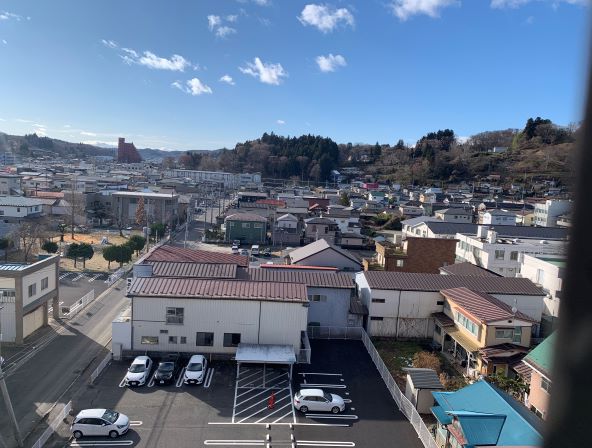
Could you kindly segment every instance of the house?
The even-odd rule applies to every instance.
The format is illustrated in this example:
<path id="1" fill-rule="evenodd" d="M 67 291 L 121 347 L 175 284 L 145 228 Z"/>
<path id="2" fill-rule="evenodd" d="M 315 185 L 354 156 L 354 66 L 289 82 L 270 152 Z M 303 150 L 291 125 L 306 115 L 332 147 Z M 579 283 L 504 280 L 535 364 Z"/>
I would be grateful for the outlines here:
<path id="1" fill-rule="evenodd" d="M 551 378 L 552 362 L 556 346 L 556 332 L 544 340 L 525 357 L 522 362 L 529 370 L 526 379 L 530 386 L 528 395 L 526 396 L 525 403 L 529 409 L 541 418 L 546 419 L 548 411 L 552 382 Z"/>
<path id="2" fill-rule="evenodd" d="M 406 379 L 405 395 L 420 414 L 429 414 L 434 404 L 434 398 L 431 392 L 444 389 L 439 379 L 438 375 L 434 370 L 426 368 L 403 368 L 407 374 Z"/>
<path id="3" fill-rule="evenodd" d="M 557 217 L 557 226 L 559 227 L 568 228 L 572 226 L 572 219 L 571 214 L 562 214 Z"/>
<path id="4" fill-rule="evenodd" d="M 434 333 L 434 313 L 444 313 L 444 300 L 440 291 L 453 288 L 465 287 L 473 291 L 486 293 L 500 300 L 511 307 L 515 307 L 534 321 L 534 333 L 538 334 L 538 325 L 542 316 L 544 291 L 529 280 L 523 278 L 485 277 L 376 271 L 364 271 L 356 274 L 355 279 L 358 295 L 362 303 L 367 306 L 369 313 L 365 328 L 370 336 L 380 336 L 414 338 L 432 338 Z"/>
<path id="5" fill-rule="evenodd" d="M 0 196 L 23 196 L 22 176 L 16 174 L 4 173 L 0 173 Z"/>
<path id="6" fill-rule="evenodd" d="M 251 213 L 235 213 L 228 216 L 224 219 L 224 224 L 223 229 L 225 237 L 224 238 L 226 242 L 231 242 L 235 240 L 239 240 L 243 243 L 248 244 L 265 244 L 267 241 L 267 220 L 261 216 Z"/>
<path id="7" fill-rule="evenodd" d="M 2 331 L 2 341 L 22 344 L 24 339 L 38 329 L 48 325 L 48 311 L 51 301 L 56 318 L 59 307 L 58 299 L 59 295 L 59 255 L 54 255 L 31 264 L 21 263 L 6 263 L 0 264 L 0 281 L 1 285 L 0 294 L 0 327 Z"/>
<path id="8" fill-rule="evenodd" d="M 563 284 L 566 274 L 566 257 L 562 257 L 539 255 L 533 255 L 525 254 L 522 259 L 520 270 L 521 276 L 529 279 L 541 287 L 547 294 L 544 301 L 545 307 L 543 314 L 554 317 L 559 317 L 559 307 L 562 296 L 562 290 Z"/>
<path id="9" fill-rule="evenodd" d="M 435 438 L 437 447 L 452 448 L 469 448 L 487 446 L 512 447 L 539 447 L 543 445 L 542 427 L 541 420 L 530 412 L 523 406 L 503 391 L 483 379 L 454 392 L 432 392 L 436 404 L 431 410 L 437 421 Z"/>
<path id="10" fill-rule="evenodd" d="M 440 220 L 445 222 L 468 223 L 472 223 L 473 215 L 471 211 L 460 208 L 447 208 L 445 209 L 437 210 L 435 213 L 435 217 Z"/>
<path id="11" fill-rule="evenodd" d="M 210 264 L 233 264 L 239 267 L 248 267 L 249 261 L 247 256 L 201 250 L 190 249 L 166 245 L 162 245 L 153 250 L 137 262 L 172 262 L 187 263 Z"/>
<path id="12" fill-rule="evenodd" d="M 516 225 L 517 216 L 516 213 L 510 211 L 498 209 L 492 209 L 479 214 L 480 219 L 480 223 L 486 225 Z"/>
<path id="13" fill-rule="evenodd" d="M 461 263 L 449 264 L 438 269 L 442 275 L 456 275 L 467 276 L 490 277 L 500 277 L 500 275 L 496 273 L 483 268 L 472 264 L 467 262 L 459 262 Z"/>
<path id="14" fill-rule="evenodd" d="M 421 216 L 425 213 L 421 206 L 411 205 L 405 204 L 401 204 L 398 209 L 402 216 L 408 217 L 412 217 Z"/>
<path id="15" fill-rule="evenodd" d="M 43 213 L 43 203 L 40 199 L 15 196 L 4 196 L 0 198 L 0 218 L 12 222 L 19 222 L 23 219 L 41 217 Z"/>
<path id="16" fill-rule="evenodd" d="M 535 321 L 530 317 L 489 294 L 471 290 L 465 287 L 457 287 L 440 291 L 444 299 L 444 311 L 435 315 L 434 341 L 440 345 L 443 352 L 447 352 L 452 355 L 453 360 L 466 368 L 466 376 L 476 378 L 481 375 L 500 374 L 508 377 L 512 367 L 521 361 L 528 350 L 531 341 L 532 327 Z"/>
<path id="17" fill-rule="evenodd" d="M 316 217 L 312 218 L 304 219 L 304 236 L 305 242 L 313 242 L 320 239 L 324 239 L 332 243 L 334 243 L 339 232 L 339 226 L 332 219 L 324 217 Z"/>
<path id="18" fill-rule="evenodd" d="M 353 232 L 343 232 L 340 234 L 339 245 L 343 248 L 347 248 L 360 249 L 365 247 L 365 242 L 364 238 L 361 234 Z"/>
<path id="19" fill-rule="evenodd" d="M 385 193 L 381 191 L 370 191 L 368 194 L 368 200 L 378 202 L 382 202 L 383 204 L 386 200 Z"/>
<path id="20" fill-rule="evenodd" d="M 275 221 L 272 232 L 272 237 L 273 245 L 288 246 L 296 246 L 300 245 L 302 233 L 300 220 L 292 214 L 287 213 L 278 217 Z"/>
<path id="21" fill-rule="evenodd" d="M 326 240 L 322 238 L 303 247 L 296 249 L 289 253 L 288 258 L 291 265 L 304 265 L 324 267 L 335 267 L 344 271 L 357 271 L 361 269 L 361 263 L 356 257 L 346 250 L 338 248 Z"/>
<path id="22" fill-rule="evenodd" d="M 543 202 L 536 203 L 534 211 L 535 217 L 535 226 L 552 227 L 557 226 L 557 223 L 559 216 L 569 213 L 572 207 L 572 202 L 569 200 L 549 199 Z"/>
<path id="23" fill-rule="evenodd" d="M 173 192 L 169 194 L 165 193 L 155 193 L 151 191 L 116 191 L 111 194 L 112 202 L 111 206 L 114 213 L 115 219 L 122 227 L 136 224 L 136 211 L 141 198 L 144 203 L 144 211 L 146 218 L 146 223 L 157 223 L 172 224 L 178 217 L 179 195 Z"/>

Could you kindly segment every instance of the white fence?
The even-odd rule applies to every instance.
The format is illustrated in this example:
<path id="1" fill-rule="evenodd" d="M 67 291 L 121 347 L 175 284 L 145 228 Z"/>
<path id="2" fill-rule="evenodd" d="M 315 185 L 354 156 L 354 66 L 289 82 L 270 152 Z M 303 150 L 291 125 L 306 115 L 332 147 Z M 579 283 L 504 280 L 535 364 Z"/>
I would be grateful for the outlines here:
<path id="1" fill-rule="evenodd" d="M 95 293 L 94 289 L 85 295 L 74 304 L 70 306 L 64 306 L 60 307 L 60 317 L 64 318 L 69 319 L 77 314 L 95 299 Z"/>
<path id="2" fill-rule="evenodd" d="M 438 448 L 438 447 L 431 433 L 421 418 L 421 417 L 413 405 L 404 395 L 399 388 L 366 332 L 362 329 L 361 334 L 361 339 L 368 352 L 379 372 L 396 404 L 404 415 L 411 423 L 423 444 L 427 448 Z"/>
<path id="3" fill-rule="evenodd" d="M 90 377 L 90 383 L 93 384 L 100 374 L 109 363 L 111 362 L 112 358 L 112 354 L 110 351 L 107 355 L 93 372 Z"/>
<path id="4" fill-rule="evenodd" d="M 58 416 L 53 420 L 49 426 L 43 433 L 39 439 L 32 445 L 32 448 L 42 448 L 49 439 L 56 429 L 62 422 L 66 416 L 71 412 L 72 403 L 70 400 L 64 407 Z"/>
<path id="5" fill-rule="evenodd" d="M 107 280 L 104 282 L 106 283 L 110 286 L 116 282 L 118 280 L 125 274 L 125 271 L 122 267 L 115 272 L 109 276 Z"/>

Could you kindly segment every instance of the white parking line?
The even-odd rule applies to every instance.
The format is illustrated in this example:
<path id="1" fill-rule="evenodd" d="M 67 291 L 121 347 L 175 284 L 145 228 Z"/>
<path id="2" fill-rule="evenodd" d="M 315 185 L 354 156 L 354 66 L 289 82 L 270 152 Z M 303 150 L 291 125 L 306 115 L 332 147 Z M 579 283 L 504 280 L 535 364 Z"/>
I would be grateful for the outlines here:
<path id="1" fill-rule="evenodd" d="M 341 384 L 321 384 L 307 383 L 303 383 L 302 382 L 301 387 L 306 388 L 331 388 L 340 389 L 344 389 L 348 386 Z"/>
<path id="2" fill-rule="evenodd" d="M 303 376 L 310 375 L 314 375 L 331 376 L 342 376 L 342 374 L 340 373 L 328 373 L 310 372 L 305 372 L 301 373 L 298 373 Z"/>
<path id="3" fill-rule="evenodd" d="M 323 423 L 312 423 L 304 422 L 300 423 L 284 422 L 279 422 L 274 424 L 277 426 L 308 426 L 331 427 L 351 427 L 351 424 L 345 424 Z M 257 423 L 247 422 L 240 423 L 227 422 L 208 422 L 208 425 L 244 425 L 264 426 L 270 424 L 266 422 Z"/>
<path id="4" fill-rule="evenodd" d="M 206 371 L 206 376 L 205 378 L 203 387 L 205 388 L 209 388 L 211 384 L 211 383 L 215 370 L 214 368 L 209 368 L 207 372 Z"/>
<path id="5" fill-rule="evenodd" d="M 268 408 L 266 405 L 264 408 L 260 408 L 260 409 L 244 418 L 237 423 L 239 423 L 243 422 L 248 419 L 260 413 L 261 412 L 268 410 Z M 276 400 L 275 403 L 276 405 L 280 402 L 286 399 L 287 398 L 291 398 L 287 396 Z M 266 401 L 267 399 L 263 400 Z"/>
<path id="6" fill-rule="evenodd" d="M 120 389 L 121 388 L 126 387 L 125 380 L 126 382 L 126 377 L 125 375 L 119 384 Z"/>
<path id="7" fill-rule="evenodd" d="M 308 413 L 304 415 L 308 418 L 321 419 L 338 419 L 353 420 L 357 420 L 359 416 L 355 415 L 350 415 L 328 414 L 308 414 Z"/>
<path id="8" fill-rule="evenodd" d="M 203 445 L 210 446 L 264 446 L 266 442 L 259 440 L 205 440 Z"/>
<path id="9" fill-rule="evenodd" d="M 277 419 L 273 422 L 271 423 L 275 424 L 285 418 L 292 414 L 292 410 L 291 408 L 290 412 L 289 412 L 282 416 Z"/>
<path id="10" fill-rule="evenodd" d="M 343 399 L 344 403 L 352 403 L 352 400 L 350 399 Z"/>
<path id="11" fill-rule="evenodd" d="M 186 367 L 184 367 L 181 371 L 179 376 L 176 382 L 176 387 L 178 388 L 182 386 L 184 378 L 184 372 L 185 374 Z"/>
<path id="12" fill-rule="evenodd" d="M 141 421 L 130 421 L 129 424 L 131 426 L 140 426 L 144 423 Z"/>
<path id="13" fill-rule="evenodd" d="M 245 381 L 246 379 L 251 378 L 256 376 L 260 373 L 262 373 L 258 371 L 256 372 L 251 374 L 247 376 L 246 377 L 242 376 L 237 379 L 237 382 Z"/>
<path id="14" fill-rule="evenodd" d="M 156 373 L 155 371 L 154 373 L 151 377 L 149 382 L 146 386 L 150 388 L 153 387 L 155 383 L 155 379 Z"/>
<path id="15" fill-rule="evenodd" d="M 290 403 L 287 404 L 277 409 L 273 412 L 263 417 L 255 422 L 256 423 L 258 423 L 268 418 L 284 409 L 289 406 L 290 406 Z M 291 411 L 287 414 L 285 415 L 290 415 L 291 413 Z M 277 420 L 280 420 L 284 417 L 281 417 Z"/>
<path id="16" fill-rule="evenodd" d="M 317 441 L 299 440 L 297 442 L 297 446 L 321 447 L 354 447 L 356 446 L 354 442 L 329 441 Z"/>
<path id="17" fill-rule="evenodd" d="M 90 283 L 94 282 L 97 278 L 101 276 L 101 274 L 95 274 L 95 275 L 90 278 L 89 278 L 88 282 Z"/>
<path id="18" fill-rule="evenodd" d="M 102 446 L 130 446 L 135 443 L 131 440 L 118 440 L 116 441 L 75 441 L 70 444 L 71 447 L 81 447 Z"/>
<path id="19" fill-rule="evenodd" d="M 237 398 L 238 380 L 238 378 L 236 382 L 235 380 L 235 388 L 234 399 L 232 417 L 232 423 L 234 423 L 235 419 L 236 402 Z"/>
<path id="20" fill-rule="evenodd" d="M 263 389 L 262 391 L 246 399 L 241 402 L 235 404 L 237 405 L 234 406 L 239 406 L 246 403 L 256 397 L 262 394 L 271 392 L 267 389 Z M 252 391 L 252 389 L 247 392 L 251 393 Z M 236 398 L 240 397 L 240 395 L 236 397 Z"/>
<path id="21" fill-rule="evenodd" d="M 235 413 L 235 417 L 236 416 L 264 402 L 267 402 L 269 398 L 270 397 L 266 397 L 261 400 L 245 408 L 240 411 Z M 286 397 L 283 398 L 279 400 L 276 400 L 276 403 L 286 398 Z M 269 391 L 265 391 L 263 392 L 267 392 Z M 267 409 L 267 407 L 264 408 Z"/>

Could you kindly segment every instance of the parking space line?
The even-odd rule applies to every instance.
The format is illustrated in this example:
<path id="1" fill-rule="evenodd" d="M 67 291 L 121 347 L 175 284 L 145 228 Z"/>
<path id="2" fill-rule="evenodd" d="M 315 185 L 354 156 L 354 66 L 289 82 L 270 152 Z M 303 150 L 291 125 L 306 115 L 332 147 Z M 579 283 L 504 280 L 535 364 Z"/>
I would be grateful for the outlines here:
<path id="1" fill-rule="evenodd" d="M 186 368 L 185 366 L 181 371 L 179 376 L 175 385 L 177 388 L 181 387 L 183 383 L 184 375 Z"/>
<path id="2" fill-rule="evenodd" d="M 321 384 L 307 383 L 303 383 L 302 382 L 301 387 L 308 388 L 331 388 L 340 389 L 344 389 L 348 386 L 341 384 Z"/>
<path id="3" fill-rule="evenodd" d="M 277 426 L 290 426 L 288 425 L 297 426 L 309 426 L 332 427 L 351 427 L 351 424 L 343 424 L 321 423 L 310 423 L 306 422 L 299 423 L 285 422 L 279 422 L 274 424 Z M 240 423 L 235 422 L 208 422 L 208 425 L 247 425 L 264 426 L 270 424 L 266 422 L 257 423 L 247 422 Z"/>
<path id="4" fill-rule="evenodd" d="M 144 423 L 141 421 L 130 421 L 129 424 L 131 426 L 140 426 Z"/>
<path id="5" fill-rule="evenodd" d="M 237 382 L 245 381 L 246 379 L 251 378 L 258 375 L 260 372 L 258 371 L 254 373 L 245 377 L 242 376 L 237 379 Z"/>
<path id="6" fill-rule="evenodd" d="M 152 387 L 153 387 L 155 383 L 155 379 L 156 373 L 155 371 L 154 373 L 151 377 L 149 383 L 148 381 L 147 387 L 151 388 Z"/>
<path id="7" fill-rule="evenodd" d="M 270 391 L 267 389 L 263 389 L 262 391 L 257 394 L 252 396 L 237 404 L 235 404 L 235 407 L 243 404 L 260 395 Z M 247 391 L 250 392 L 252 392 L 252 390 Z M 238 397 L 239 396 L 235 397 L 238 398 Z"/>
<path id="8" fill-rule="evenodd" d="M 266 442 L 259 440 L 205 440 L 203 445 L 210 446 L 264 446 Z"/>
<path id="9" fill-rule="evenodd" d="M 235 413 L 235 416 L 240 414 L 264 402 L 267 402 L 269 398 L 270 397 L 265 397 L 265 398 L 255 403 L 240 411 Z M 276 403 L 286 398 L 287 397 L 284 397 L 281 399 L 276 400 Z M 263 391 L 266 392 L 268 391 Z"/>
<path id="10" fill-rule="evenodd" d="M 303 373 L 298 373 L 303 376 L 310 375 L 333 376 L 342 376 L 342 374 L 340 373 L 328 373 L 310 372 L 301 372 Z"/>
<path id="11" fill-rule="evenodd" d="M 70 444 L 71 447 L 81 447 L 102 446 L 130 446 L 135 443 L 131 440 L 117 440 L 115 441 L 75 441 Z"/>
<path id="12" fill-rule="evenodd" d="M 273 422 L 271 423 L 274 424 L 275 424 L 280 421 L 292 414 L 292 410 L 289 410 L 291 411 L 286 414 L 282 416 Z"/>
<path id="13" fill-rule="evenodd" d="M 120 383 L 119 382 L 119 387 L 122 388 L 126 386 L 125 382 L 126 380 L 126 376 L 128 375 L 124 376 Z"/>
<path id="14" fill-rule="evenodd" d="M 300 440 L 302 441 L 297 441 L 296 446 L 320 447 L 354 447 L 356 446 L 354 442 L 329 441 L 314 441 Z"/>
<path id="15" fill-rule="evenodd" d="M 205 378 L 203 387 L 205 388 L 209 388 L 211 384 L 211 383 L 215 370 L 214 368 L 209 368 L 207 372 L 206 373 L 206 378 Z"/>
<path id="16" fill-rule="evenodd" d="M 263 417 L 255 422 L 256 423 L 258 423 L 268 418 L 284 409 L 289 406 L 291 405 L 289 403 L 277 409 L 273 412 Z M 277 420 L 280 420 L 284 417 L 281 417 Z M 290 415 L 291 412 L 289 412 L 289 413 L 285 415 Z"/>
<path id="17" fill-rule="evenodd" d="M 293 396 L 294 398 L 294 394 L 292 388 L 291 381 L 289 384 L 289 391 L 291 399 L 292 408 L 291 410 L 293 418 L 293 423 L 296 423 L 296 416 L 295 412 L 294 403 L 292 399 Z"/>
<path id="18" fill-rule="evenodd" d="M 263 407 L 265 408 L 260 409 L 254 413 L 246 417 L 239 421 L 239 423 L 244 421 L 258 414 L 263 411 L 268 410 L 267 406 Z M 287 398 L 291 398 L 287 396 L 284 397 L 279 399 L 278 398 L 275 402 L 276 405 L 281 401 L 285 400 Z M 267 401 L 267 399 L 263 400 L 266 401 Z"/>
<path id="19" fill-rule="evenodd" d="M 352 400 L 350 399 L 343 399 L 344 403 L 352 403 Z"/>
<path id="20" fill-rule="evenodd" d="M 336 419 L 353 420 L 357 420 L 358 416 L 357 415 L 353 415 L 325 414 L 308 414 L 308 413 L 304 415 L 308 418 L 321 419 Z"/>
<path id="21" fill-rule="evenodd" d="M 232 423 L 236 422 L 235 421 L 236 399 L 237 400 L 238 381 L 238 377 L 235 382 L 235 388 L 234 399 L 232 415 Z"/>

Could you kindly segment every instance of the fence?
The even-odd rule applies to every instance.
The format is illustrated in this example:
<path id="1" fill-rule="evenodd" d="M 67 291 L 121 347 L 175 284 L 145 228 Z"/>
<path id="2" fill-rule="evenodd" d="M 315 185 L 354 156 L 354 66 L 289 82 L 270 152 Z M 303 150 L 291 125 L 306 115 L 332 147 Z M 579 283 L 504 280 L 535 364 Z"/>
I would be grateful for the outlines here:
<path id="1" fill-rule="evenodd" d="M 64 306 L 60 307 L 60 317 L 64 318 L 69 319 L 77 314 L 95 299 L 95 292 L 96 291 L 92 290 L 86 294 L 74 304 L 70 306 Z"/>
<path id="2" fill-rule="evenodd" d="M 51 423 L 46 429 L 41 436 L 32 446 L 32 448 L 42 448 L 57 428 L 62 422 L 66 416 L 70 413 L 72 407 L 72 403 L 70 400 L 64 407 L 60 413 Z"/>
<path id="3" fill-rule="evenodd" d="M 100 374 L 104 369 L 111 361 L 112 359 L 112 354 L 111 352 L 107 354 L 107 355 L 93 372 L 90 377 L 90 383 L 93 384 Z"/>
<path id="4" fill-rule="evenodd" d="M 308 335 L 310 339 L 349 339 L 358 340 L 362 339 L 362 332 L 364 332 L 363 327 L 336 327 L 316 326 L 312 325 L 308 327 Z"/>
<path id="5" fill-rule="evenodd" d="M 115 272 L 109 276 L 107 280 L 104 282 L 106 283 L 110 286 L 112 285 L 124 275 L 125 271 L 122 267 Z"/>

